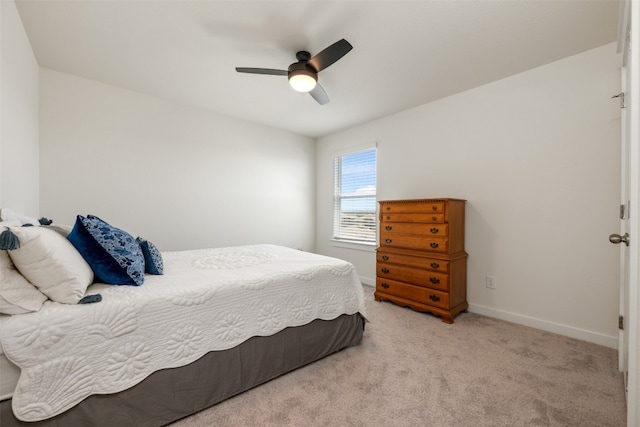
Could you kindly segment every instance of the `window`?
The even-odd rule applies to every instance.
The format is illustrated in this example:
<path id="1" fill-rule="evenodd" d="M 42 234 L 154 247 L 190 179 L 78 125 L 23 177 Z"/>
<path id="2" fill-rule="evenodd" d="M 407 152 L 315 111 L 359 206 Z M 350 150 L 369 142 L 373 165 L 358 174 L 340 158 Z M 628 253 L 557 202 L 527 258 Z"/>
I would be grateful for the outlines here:
<path id="1" fill-rule="evenodd" d="M 334 206 L 333 239 L 342 242 L 375 245 L 376 241 L 376 148 L 334 157 Z"/>

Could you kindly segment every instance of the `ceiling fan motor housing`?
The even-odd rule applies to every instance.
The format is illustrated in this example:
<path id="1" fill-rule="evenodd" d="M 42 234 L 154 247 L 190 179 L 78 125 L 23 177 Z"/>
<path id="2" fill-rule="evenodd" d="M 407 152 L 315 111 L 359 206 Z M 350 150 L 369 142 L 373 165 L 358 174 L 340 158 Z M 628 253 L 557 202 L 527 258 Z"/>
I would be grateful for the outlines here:
<path id="1" fill-rule="evenodd" d="M 288 68 L 288 74 L 289 80 L 293 76 L 302 74 L 307 75 L 311 77 L 317 81 L 317 72 L 314 67 L 309 64 L 305 61 L 301 61 L 291 64 Z"/>

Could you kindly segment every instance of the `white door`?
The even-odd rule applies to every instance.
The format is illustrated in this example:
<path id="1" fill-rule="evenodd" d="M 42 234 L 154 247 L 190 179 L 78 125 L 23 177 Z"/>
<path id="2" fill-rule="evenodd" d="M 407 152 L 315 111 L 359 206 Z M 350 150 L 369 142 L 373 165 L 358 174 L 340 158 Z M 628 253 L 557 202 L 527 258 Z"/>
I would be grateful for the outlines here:
<path id="1" fill-rule="evenodd" d="M 622 88 L 624 96 L 624 106 L 621 117 L 622 126 L 621 139 L 622 146 L 621 197 L 621 231 L 610 236 L 611 241 L 620 245 L 621 257 L 620 313 L 624 320 L 624 329 L 619 332 L 619 368 L 625 375 L 625 383 L 627 387 L 627 426 L 636 427 L 640 425 L 640 360 L 639 347 L 640 321 L 639 317 L 640 303 L 640 274 L 639 270 L 640 258 L 639 252 L 640 234 L 640 94 L 640 53 L 638 47 L 640 43 L 640 2 L 627 0 L 623 2 L 620 25 L 619 48 L 623 55 L 622 74 Z"/>
<path id="2" fill-rule="evenodd" d="M 618 359 L 619 370 L 625 374 L 625 385 L 627 384 L 628 366 L 628 359 L 629 327 L 623 327 L 625 319 L 629 319 L 630 268 L 630 252 L 629 248 L 630 240 L 630 196 L 630 142 L 629 111 L 628 80 L 629 76 L 627 64 L 622 66 L 621 73 L 621 82 L 622 92 L 617 95 L 622 108 L 621 115 L 621 175 L 620 232 L 609 235 L 609 239 L 612 243 L 620 245 L 620 287 L 619 328 Z"/>

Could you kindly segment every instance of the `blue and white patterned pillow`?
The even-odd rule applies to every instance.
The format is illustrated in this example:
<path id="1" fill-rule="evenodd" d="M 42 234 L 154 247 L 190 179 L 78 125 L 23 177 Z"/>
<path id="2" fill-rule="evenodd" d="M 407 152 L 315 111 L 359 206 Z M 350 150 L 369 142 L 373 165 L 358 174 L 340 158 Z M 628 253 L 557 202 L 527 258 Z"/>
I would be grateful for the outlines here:
<path id="1" fill-rule="evenodd" d="M 74 226 L 67 238 L 81 254 L 91 267 L 98 281 L 105 283 L 117 285 L 130 285 L 139 286 L 144 282 L 145 260 L 140 246 L 130 234 L 109 224 L 97 217 L 92 215 L 85 217 L 78 215 Z"/>
<path id="2" fill-rule="evenodd" d="M 163 259 L 161 253 L 153 243 L 140 237 L 137 237 L 136 240 L 140 246 L 145 260 L 145 272 L 150 274 L 159 275 L 163 275 Z"/>

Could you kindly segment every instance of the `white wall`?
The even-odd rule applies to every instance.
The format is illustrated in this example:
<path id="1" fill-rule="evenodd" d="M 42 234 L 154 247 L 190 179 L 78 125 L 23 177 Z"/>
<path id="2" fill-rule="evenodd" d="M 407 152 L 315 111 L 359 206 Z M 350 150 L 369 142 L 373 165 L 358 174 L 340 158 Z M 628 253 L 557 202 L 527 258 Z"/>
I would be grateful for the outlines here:
<path id="1" fill-rule="evenodd" d="M 466 248 L 468 254 L 468 298 L 470 310 L 534 326 L 610 346 L 616 347 L 618 302 L 618 248 L 608 242 L 607 235 L 618 229 L 620 138 L 620 112 L 617 101 L 609 98 L 620 91 L 619 70 L 615 44 L 610 44 L 566 59 L 320 139 L 317 148 L 317 252 L 352 260 L 366 282 L 375 279 L 375 254 L 333 247 L 331 243 L 332 157 L 335 151 L 373 141 L 378 142 L 378 199 L 450 197 L 467 199 Z M 497 290 L 491 290 L 485 286 L 485 275 L 497 277 Z"/>
<path id="2" fill-rule="evenodd" d="M 39 217 L 39 182 L 38 178 L 39 162 L 38 109 L 38 78 L 39 68 L 20 18 L 13 0 L 1 0 L 0 5 L 1 36 L 0 73 L 0 208 L 5 207 L 35 217 Z"/>
<path id="3" fill-rule="evenodd" d="M 312 250 L 314 245 L 315 140 L 247 122 L 227 118 L 206 111 L 47 69 L 40 69 L 41 213 L 60 224 L 72 224 L 76 214 L 93 214 L 118 227 L 151 240 L 163 251 L 257 243 L 271 243 Z"/>

